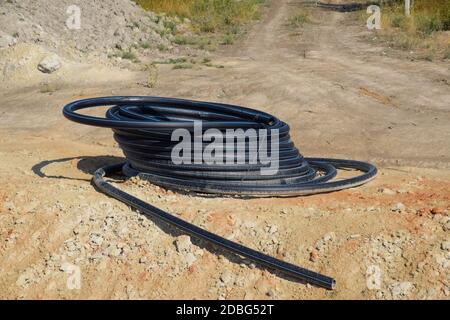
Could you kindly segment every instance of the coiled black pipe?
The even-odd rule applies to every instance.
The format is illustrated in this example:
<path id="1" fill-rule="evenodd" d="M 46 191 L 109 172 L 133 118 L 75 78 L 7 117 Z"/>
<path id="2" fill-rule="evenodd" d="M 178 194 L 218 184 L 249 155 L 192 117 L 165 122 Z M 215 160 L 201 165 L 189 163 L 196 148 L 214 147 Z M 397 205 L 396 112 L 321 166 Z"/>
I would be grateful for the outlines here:
<path id="1" fill-rule="evenodd" d="M 377 1 L 372 1 L 374 2 L 358 3 L 353 3 L 337 4 L 318 2 L 316 4 L 317 7 L 334 11 L 345 12 L 349 12 L 361 10 L 366 9 L 368 6 L 373 5 L 377 5 L 380 3 Z"/>
<path id="2" fill-rule="evenodd" d="M 138 175 L 160 186 L 180 190 L 223 195 L 246 196 L 290 196 L 314 194 L 335 191 L 360 185 L 372 179 L 376 174 L 377 170 L 372 164 L 348 160 L 313 158 L 304 158 L 290 139 L 288 125 L 270 114 L 251 109 L 233 105 L 168 98 L 148 97 L 103 97 L 76 101 L 64 106 L 63 115 L 73 121 L 88 125 L 112 128 L 116 140 L 126 156 L 127 163 L 101 168 L 95 173 L 93 181 L 100 190 L 122 201 L 146 214 L 157 217 L 195 236 L 214 243 L 238 254 L 311 283 L 330 289 L 335 285 L 334 279 L 319 274 L 279 260 L 223 238 L 186 222 L 140 200 L 116 188 L 104 180 L 105 175 L 120 172 L 128 176 Z M 171 156 L 171 152 L 177 141 L 171 141 L 173 130 L 182 128 L 196 135 L 194 123 L 202 119 L 202 134 L 209 129 L 216 129 L 225 133 L 227 129 L 254 129 L 259 134 L 259 129 L 267 129 L 267 141 L 279 139 L 279 168 L 275 175 L 262 175 L 260 171 L 268 165 L 248 162 L 249 153 L 253 146 L 246 139 L 233 145 L 244 147 L 244 154 L 223 152 L 224 162 L 220 164 L 195 163 L 191 164 L 173 164 Z M 106 118 L 91 117 L 75 111 L 99 106 L 111 106 L 106 113 Z M 346 179 L 336 180 L 337 169 L 359 169 L 362 173 L 358 176 Z M 202 142 L 201 151 L 209 144 Z M 269 147 L 267 152 L 271 154 L 273 150 Z M 238 164 L 238 159 L 245 161 Z"/>
<path id="3" fill-rule="evenodd" d="M 359 1 L 350 1 L 347 3 L 341 3 L 337 4 L 333 3 L 329 3 L 315 0 L 305 0 L 297 4 L 304 6 L 313 7 L 318 7 L 322 9 L 333 11 L 342 12 L 342 13 L 363 10 L 372 5 L 376 5 L 380 6 L 383 4 L 381 0 L 365 1 L 363 2 Z"/>

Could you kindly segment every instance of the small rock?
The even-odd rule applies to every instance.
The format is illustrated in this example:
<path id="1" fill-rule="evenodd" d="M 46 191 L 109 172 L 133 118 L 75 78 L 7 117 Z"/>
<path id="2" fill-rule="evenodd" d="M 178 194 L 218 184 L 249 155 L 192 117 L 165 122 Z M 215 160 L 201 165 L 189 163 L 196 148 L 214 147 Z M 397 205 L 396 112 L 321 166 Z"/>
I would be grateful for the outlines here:
<path id="1" fill-rule="evenodd" d="M 270 289 L 266 292 L 266 295 L 269 297 L 274 297 L 275 295 L 275 294 L 274 290 Z"/>
<path id="2" fill-rule="evenodd" d="M 410 293 L 414 286 L 411 282 L 397 282 L 391 286 L 391 292 L 394 299 L 398 299 L 403 297 L 407 297 Z"/>
<path id="3" fill-rule="evenodd" d="M 191 266 L 197 259 L 195 255 L 192 253 L 190 252 L 186 254 L 185 259 L 186 262 L 188 266 Z"/>
<path id="4" fill-rule="evenodd" d="M 90 236 L 90 242 L 95 245 L 99 246 L 103 243 L 103 239 L 102 235 L 101 235 L 97 233 L 92 233 Z"/>
<path id="5" fill-rule="evenodd" d="M 203 256 L 204 254 L 204 250 L 202 249 L 199 249 L 195 250 L 194 254 L 197 256 Z"/>
<path id="6" fill-rule="evenodd" d="M 147 259 L 146 257 L 142 257 L 139 259 L 139 263 L 143 264 L 146 263 Z"/>
<path id="7" fill-rule="evenodd" d="M 323 240 L 327 242 L 330 241 L 334 241 L 336 237 L 335 233 L 334 232 L 330 232 L 326 234 L 323 238 Z"/>
<path id="8" fill-rule="evenodd" d="M 446 231 L 450 231 L 450 220 L 446 222 L 443 226 L 443 230 Z"/>
<path id="9" fill-rule="evenodd" d="M 23 274 L 19 276 L 16 282 L 17 285 L 23 287 L 30 283 L 31 281 L 28 275 L 27 274 Z"/>
<path id="10" fill-rule="evenodd" d="M 327 242 L 331 242 L 335 240 L 336 238 L 336 236 L 334 232 L 330 232 L 326 234 L 318 241 L 317 242 L 315 248 L 320 251 L 325 248 L 325 247 L 327 244 Z"/>
<path id="11" fill-rule="evenodd" d="M 383 194 L 390 195 L 395 195 L 396 193 L 396 192 L 388 188 L 383 188 L 385 187 L 381 188 L 378 191 Z"/>
<path id="12" fill-rule="evenodd" d="M 441 244 L 441 249 L 446 251 L 450 251 L 450 241 L 446 241 Z"/>
<path id="13" fill-rule="evenodd" d="M 438 265 L 444 269 L 448 269 L 450 266 L 450 257 L 447 257 L 448 254 L 443 254 L 439 253 L 435 255 L 435 260 Z"/>
<path id="14" fill-rule="evenodd" d="M 59 57 L 56 54 L 52 54 L 47 56 L 40 61 L 38 65 L 38 70 L 44 73 L 52 73 L 58 70 L 61 66 L 61 62 Z"/>
<path id="15" fill-rule="evenodd" d="M 226 270 L 221 274 L 220 279 L 224 284 L 228 284 L 233 281 L 233 274 L 228 270 Z"/>
<path id="16" fill-rule="evenodd" d="M 446 210 L 443 208 L 439 207 L 435 207 L 430 210 L 430 212 L 434 215 L 438 215 L 436 214 L 442 215 L 446 215 Z"/>
<path id="17" fill-rule="evenodd" d="M 122 253 L 122 249 L 120 248 L 116 245 L 110 245 L 105 249 L 104 253 L 106 256 L 113 257 L 119 257 Z"/>
<path id="18" fill-rule="evenodd" d="M 421 217 L 426 216 L 428 215 L 430 211 L 429 210 L 425 208 L 422 208 L 418 210 L 417 209 L 416 214 Z"/>
<path id="19" fill-rule="evenodd" d="M 278 230 L 278 229 L 275 225 L 271 225 L 273 226 L 270 226 L 268 232 L 271 234 L 273 234 L 277 232 Z"/>
<path id="20" fill-rule="evenodd" d="M 406 209 L 405 205 L 399 202 L 400 203 L 396 203 L 395 205 L 391 207 L 391 211 L 396 212 L 404 212 Z"/>
<path id="21" fill-rule="evenodd" d="M 1 36 L 0 34 L 0 48 L 5 48 L 10 47 L 16 44 L 17 43 L 17 39 L 11 36 L 6 34 L 2 34 Z"/>
<path id="22" fill-rule="evenodd" d="M 314 262 L 318 261 L 319 257 L 319 256 L 316 250 L 314 250 L 310 252 L 310 261 L 313 262 Z"/>
<path id="23" fill-rule="evenodd" d="M 192 245 L 191 241 L 189 236 L 185 235 L 181 235 L 175 240 L 175 244 L 176 248 L 179 253 L 185 253 L 191 251 Z"/>
<path id="24" fill-rule="evenodd" d="M 68 252 L 73 252 L 77 250 L 78 248 L 77 243 L 73 240 L 68 240 L 66 241 L 65 242 L 65 247 Z"/>

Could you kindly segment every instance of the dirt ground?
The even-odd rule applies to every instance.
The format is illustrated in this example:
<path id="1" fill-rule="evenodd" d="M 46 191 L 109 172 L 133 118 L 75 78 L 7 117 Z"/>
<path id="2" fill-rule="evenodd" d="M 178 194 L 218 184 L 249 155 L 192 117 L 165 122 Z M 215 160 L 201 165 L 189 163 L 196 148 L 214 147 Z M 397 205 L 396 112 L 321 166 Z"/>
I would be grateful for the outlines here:
<path id="1" fill-rule="evenodd" d="M 409 61 L 362 40 L 370 32 L 349 14 L 313 9 L 312 22 L 307 24 L 295 36 L 286 24 L 287 19 L 301 5 L 301 1 L 276 0 L 272 2 L 265 15 L 239 43 L 213 53 L 210 59 L 225 68 L 203 67 L 176 71 L 167 65 L 160 66 L 159 84 L 154 88 L 143 87 L 146 73 L 129 71 L 123 79 L 117 70 L 84 73 L 74 67 L 73 84 L 50 94 L 18 87 L 0 91 L 0 298 L 83 298 L 281 299 L 449 299 L 450 295 L 450 89 L 450 71 L 448 62 Z M 304 155 L 348 158 L 370 161 L 378 165 L 380 173 L 375 180 L 362 187 L 331 194 L 283 199 L 251 199 L 207 198 L 167 191 L 135 179 L 115 182 L 120 187 L 159 207 L 226 237 L 286 260 L 336 278 L 336 290 L 330 291 L 304 284 L 274 273 L 183 234 L 159 222 L 141 216 L 124 205 L 97 192 L 90 183 L 91 172 L 103 164 L 121 161 L 122 156 L 109 130 L 81 126 L 67 121 L 61 114 L 62 105 L 75 99 L 108 95 L 145 95 L 168 96 L 234 103 L 270 112 L 290 124 L 294 141 Z M 81 285 L 74 289 L 68 285 L 68 265 L 80 268 Z"/>

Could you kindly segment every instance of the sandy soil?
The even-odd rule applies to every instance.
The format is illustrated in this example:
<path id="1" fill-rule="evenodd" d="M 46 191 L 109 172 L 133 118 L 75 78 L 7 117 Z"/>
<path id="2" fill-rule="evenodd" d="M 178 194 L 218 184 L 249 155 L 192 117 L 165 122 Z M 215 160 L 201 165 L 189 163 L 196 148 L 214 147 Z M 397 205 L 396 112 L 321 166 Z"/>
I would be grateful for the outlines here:
<path id="1" fill-rule="evenodd" d="M 159 84 L 151 89 L 140 85 L 147 75 L 136 71 L 122 80 L 117 73 L 98 72 L 99 86 L 78 81 L 51 94 L 17 88 L 2 92 L 0 103 L 0 286 L 0 298 L 107 298 L 310 299 L 392 299 L 433 298 L 446 299 L 450 298 L 450 191 L 450 160 L 449 65 L 441 62 L 413 62 L 384 54 L 384 48 L 372 46 L 361 40 L 368 32 L 347 14 L 313 9 L 313 21 L 294 36 L 285 21 L 300 5 L 299 1 L 278 0 L 273 2 L 265 16 L 240 43 L 217 52 L 212 57 L 213 63 L 225 66 L 221 69 L 203 66 L 188 70 L 172 70 L 170 66 L 161 66 Z M 284 199 L 252 199 L 206 198 L 163 190 L 139 180 L 115 181 L 117 185 L 158 206 L 210 230 L 268 253 L 337 278 L 337 290 L 329 291 L 303 284 L 261 268 L 204 243 L 187 237 L 162 223 L 144 218 L 124 205 L 95 191 L 89 182 L 92 172 L 102 164 L 121 161 L 121 152 L 113 142 L 110 131 L 77 125 L 64 120 L 60 111 L 64 104 L 75 99 L 112 94 L 173 96 L 235 103 L 271 112 L 290 124 L 295 142 L 304 155 L 349 158 L 372 161 L 381 168 L 378 178 L 364 187 L 325 195 Z M 72 290 L 68 282 L 68 265 L 80 268 L 81 286 Z M 89 80 L 97 74 L 89 72 Z"/>

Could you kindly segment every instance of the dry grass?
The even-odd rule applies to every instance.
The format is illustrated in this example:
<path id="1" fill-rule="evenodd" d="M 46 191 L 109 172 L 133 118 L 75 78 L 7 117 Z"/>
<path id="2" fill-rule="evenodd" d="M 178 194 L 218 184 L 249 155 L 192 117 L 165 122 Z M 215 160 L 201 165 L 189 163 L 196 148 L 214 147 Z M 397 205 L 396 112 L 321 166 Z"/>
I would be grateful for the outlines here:
<path id="1" fill-rule="evenodd" d="M 260 17 L 260 11 L 261 5 L 266 0 L 137 0 L 135 1 L 145 9 L 159 13 L 163 13 L 189 19 L 191 23 L 194 34 L 177 34 L 174 41 L 176 44 L 193 46 L 202 49 L 211 50 L 215 50 L 218 45 L 228 45 L 233 44 L 238 37 L 243 34 L 245 30 L 244 26 L 249 22 Z"/>
<path id="2" fill-rule="evenodd" d="M 303 9 L 297 13 L 289 19 L 288 24 L 291 28 L 295 29 L 303 27 L 306 23 L 310 22 L 310 16 L 311 14 L 309 10 Z"/>
<path id="3" fill-rule="evenodd" d="M 140 5 L 145 9 L 160 13 L 162 12 L 166 13 L 185 17 L 189 16 L 191 12 L 191 8 L 194 0 L 137 0 L 136 2 Z"/>
<path id="4" fill-rule="evenodd" d="M 450 0 L 415 0 L 410 17 L 405 16 L 404 12 L 403 1 L 393 0 L 383 7 L 382 12 L 382 30 L 380 31 L 381 39 L 387 42 L 390 47 L 406 50 L 413 52 L 415 58 L 421 58 L 427 60 L 448 59 L 450 50 Z"/>
<path id="5" fill-rule="evenodd" d="M 205 32 L 225 31 L 232 33 L 236 33 L 234 30 L 241 25 L 251 20 L 259 17 L 260 11 L 260 5 L 265 0 L 136 0 L 137 3 L 147 10 L 166 13 L 170 15 L 176 15 L 190 19 L 198 31 Z"/>

